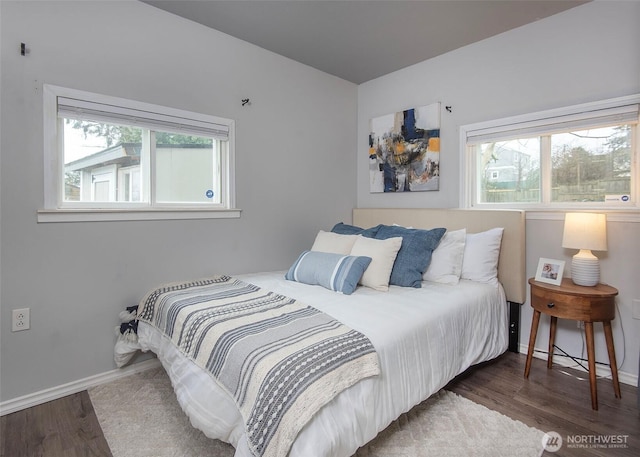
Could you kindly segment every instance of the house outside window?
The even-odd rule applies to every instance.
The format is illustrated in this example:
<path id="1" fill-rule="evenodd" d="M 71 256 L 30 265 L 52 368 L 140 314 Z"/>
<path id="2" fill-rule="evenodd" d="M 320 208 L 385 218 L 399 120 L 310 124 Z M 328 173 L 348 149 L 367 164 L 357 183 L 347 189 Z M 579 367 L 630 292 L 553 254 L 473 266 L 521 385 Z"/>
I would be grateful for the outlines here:
<path id="1" fill-rule="evenodd" d="M 639 208 L 640 173 L 639 162 L 639 95 L 610 100 L 461 127 L 461 143 L 463 147 L 463 206 L 470 207 L 547 208 L 552 209 L 589 208 Z"/>
<path id="2" fill-rule="evenodd" d="M 238 217 L 240 211 L 234 208 L 234 122 L 227 119 L 58 87 L 45 85 L 45 208 L 39 212 L 39 222 L 50 222 L 61 220 L 92 220 L 91 215 L 97 216 L 96 220 Z"/>

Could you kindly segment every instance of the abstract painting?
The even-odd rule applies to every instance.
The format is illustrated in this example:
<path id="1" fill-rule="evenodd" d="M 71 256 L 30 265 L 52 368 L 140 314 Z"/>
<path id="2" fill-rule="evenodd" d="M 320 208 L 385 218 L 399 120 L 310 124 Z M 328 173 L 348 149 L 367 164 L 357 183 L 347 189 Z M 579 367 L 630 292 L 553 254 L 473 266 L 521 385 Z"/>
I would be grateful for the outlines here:
<path id="1" fill-rule="evenodd" d="M 439 191 L 440 121 L 440 102 L 432 104 L 374 118 L 370 120 L 369 148 L 370 193 L 392 192 Z"/>

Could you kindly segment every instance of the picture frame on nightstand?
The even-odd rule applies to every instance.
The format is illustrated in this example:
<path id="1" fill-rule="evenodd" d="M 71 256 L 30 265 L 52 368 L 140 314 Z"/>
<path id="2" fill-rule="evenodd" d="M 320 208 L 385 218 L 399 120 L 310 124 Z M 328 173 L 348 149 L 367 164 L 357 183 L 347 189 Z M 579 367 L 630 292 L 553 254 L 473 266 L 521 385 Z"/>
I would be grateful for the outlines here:
<path id="1" fill-rule="evenodd" d="M 566 261 L 547 258 L 540 258 L 535 276 L 535 280 L 538 281 L 555 285 L 561 285 L 563 274 L 565 263 Z"/>

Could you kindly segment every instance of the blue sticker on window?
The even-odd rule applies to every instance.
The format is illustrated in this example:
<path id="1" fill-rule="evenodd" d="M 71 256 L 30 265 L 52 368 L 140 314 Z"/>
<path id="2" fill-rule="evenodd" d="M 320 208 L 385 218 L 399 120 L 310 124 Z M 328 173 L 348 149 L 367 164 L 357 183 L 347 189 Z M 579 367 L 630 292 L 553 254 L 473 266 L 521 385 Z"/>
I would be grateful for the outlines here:
<path id="1" fill-rule="evenodd" d="M 206 197 L 209 198 L 213 198 L 214 194 L 213 190 L 207 190 L 206 193 Z"/>

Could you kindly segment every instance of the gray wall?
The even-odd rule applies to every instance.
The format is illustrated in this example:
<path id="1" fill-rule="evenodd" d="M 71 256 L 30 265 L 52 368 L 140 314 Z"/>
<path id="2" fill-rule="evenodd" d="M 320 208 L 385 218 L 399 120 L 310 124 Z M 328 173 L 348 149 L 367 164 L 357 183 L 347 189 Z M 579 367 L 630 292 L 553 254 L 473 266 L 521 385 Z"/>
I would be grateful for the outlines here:
<path id="1" fill-rule="evenodd" d="M 1 36 L 1 205 L 0 220 L 1 284 L 1 401 L 112 370 L 113 328 L 122 305 L 135 303 L 147 289 L 163 281 L 211 275 L 287 268 L 299 251 L 310 245 L 318 228 L 328 228 L 337 220 L 348 220 L 353 206 L 456 207 L 460 198 L 458 126 L 485 120 L 640 92 L 640 3 L 592 3 L 357 86 L 137 2 L 1 2 L 0 6 Z M 37 224 L 36 211 L 43 206 L 42 117 L 42 82 L 237 119 L 237 205 L 244 210 L 240 219 L 226 220 Z M 434 101 L 453 106 L 453 113 L 442 112 L 441 192 L 396 195 L 368 194 L 367 125 L 369 118 Z M 626 342 L 625 372 L 637 374 L 640 321 L 631 320 L 630 299 L 640 298 L 638 222 L 610 222 L 610 250 L 602 256 L 603 280 L 619 287 L 624 336 L 618 318 L 613 325 L 620 362 Z M 562 225 L 560 218 L 528 220 L 527 269 L 532 277 L 539 256 L 570 259 L 573 252 L 560 248 Z M 11 308 L 31 307 L 32 330 L 11 334 Z M 580 334 L 568 324 L 559 328 L 558 343 L 576 353 L 581 351 Z M 522 343 L 527 343 L 531 315 L 529 305 L 523 306 Z M 600 332 L 597 338 L 598 359 L 606 359 Z M 32 48 L 28 57 L 19 56 L 20 41 Z M 250 97 L 252 106 L 242 108 L 239 100 Z"/>
<path id="2" fill-rule="evenodd" d="M 515 115 L 632 94 L 640 93 L 640 2 L 593 2 L 368 82 L 359 86 L 358 117 L 358 207 L 458 207 L 460 194 L 460 157 L 459 126 Z M 442 103 L 441 134 L 440 191 L 408 194 L 369 194 L 367 154 L 368 123 L 370 118 L 437 101 Z M 618 363 L 624 362 L 622 370 L 632 375 L 638 375 L 638 354 L 640 347 L 640 320 L 632 320 L 631 301 L 640 297 L 640 215 L 636 212 L 632 215 L 609 214 L 609 252 L 598 254 L 601 259 L 601 280 L 618 288 L 620 293 L 617 301 L 620 313 L 613 324 Z M 564 212 L 527 215 L 527 274 L 534 277 L 539 257 L 565 259 L 568 266 L 575 251 L 561 248 Z M 583 349 L 581 333 L 574 322 L 565 321 L 560 323 L 556 343 L 572 354 L 580 357 Z M 527 345 L 532 312 L 528 304 L 522 308 L 521 343 Z M 596 352 L 598 361 L 608 362 L 601 326 L 596 324 Z M 546 349 L 548 334 L 548 319 L 543 319 L 538 334 L 538 347 Z M 446 104 L 452 106 L 452 114 L 444 110 Z"/>
<path id="3" fill-rule="evenodd" d="M 138 301 L 146 290 L 162 282 L 225 273 L 287 269 L 301 250 L 310 247 L 319 228 L 327 229 L 340 220 L 350 220 L 355 201 L 355 170 L 357 86 L 139 2 L 13 2 L 1 1 L 1 199 L 1 397 L 3 401 L 114 369 L 113 347 L 119 310 Z M 243 210 L 241 219 L 215 220 L 37 224 L 36 211 L 43 207 L 42 83 L 52 84 L 235 119 L 237 128 L 236 156 L 237 206 Z M 31 307 L 31 331 L 11 333 L 11 309 Z M 26 42 L 31 53 L 21 58 L 20 42 Z M 251 106 L 241 107 L 242 98 L 251 98 Z"/>

